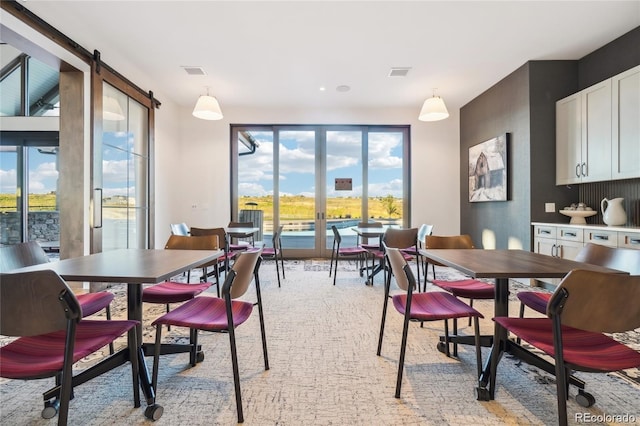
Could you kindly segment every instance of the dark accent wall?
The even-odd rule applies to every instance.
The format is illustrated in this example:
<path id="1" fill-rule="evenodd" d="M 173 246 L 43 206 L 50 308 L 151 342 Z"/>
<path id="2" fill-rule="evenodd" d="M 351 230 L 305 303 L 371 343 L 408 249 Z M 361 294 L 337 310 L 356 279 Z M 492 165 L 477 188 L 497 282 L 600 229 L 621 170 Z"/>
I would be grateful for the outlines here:
<path id="1" fill-rule="evenodd" d="M 519 68 L 460 109 L 460 191 L 461 233 L 470 233 L 477 247 L 504 249 L 520 244 L 524 249 L 532 249 L 531 222 L 569 222 L 557 210 L 574 202 L 584 201 L 597 210 L 602 198 L 624 197 L 630 224 L 636 224 L 640 202 L 637 198 L 640 179 L 568 186 L 555 186 L 555 102 L 582 89 L 640 64 L 640 26 L 608 44 L 577 61 L 531 61 Z M 509 189 L 509 202 L 468 203 L 468 148 L 505 132 L 510 134 L 508 181 Z M 544 213 L 546 202 L 556 203 L 556 213 Z"/>
<path id="2" fill-rule="evenodd" d="M 555 187 L 555 101 L 576 91 L 577 83 L 574 77 L 577 71 L 577 61 L 533 61 L 525 64 L 462 108 L 460 113 L 461 163 L 460 170 L 461 232 L 470 234 L 478 247 L 503 249 L 520 246 L 528 250 L 531 246 L 530 221 L 561 220 L 559 213 L 544 213 L 544 202 L 555 202 L 558 207 L 577 197 L 577 188 Z M 508 202 L 468 203 L 468 148 L 505 132 L 511 134 L 508 149 Z"/>

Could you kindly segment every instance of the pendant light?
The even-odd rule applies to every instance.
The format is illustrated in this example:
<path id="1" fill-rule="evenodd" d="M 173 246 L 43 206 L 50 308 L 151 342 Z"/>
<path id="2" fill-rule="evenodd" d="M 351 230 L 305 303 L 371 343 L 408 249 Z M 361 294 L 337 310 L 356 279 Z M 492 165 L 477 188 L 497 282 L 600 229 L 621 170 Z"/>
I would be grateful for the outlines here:
<path id="1" fill-rule="evenodd" d="M 196 104 L 192 114 L 197 118 L 208 120 L 219 120 L 223 118 L 223 115 L 219 104 L 216 98 L 209 95 L 209 89 L 207 86 L 207 94 L 200 96 Z"/>
<path id="2" fill-rule="evenodd" d="M 437 121 L 445 119 L 449 117 L 448 111 L 441 97 L 435 95 L 436 89 L 433 89 L 433 96 L 425 100 L 419 115 L 419 121 Z"/>

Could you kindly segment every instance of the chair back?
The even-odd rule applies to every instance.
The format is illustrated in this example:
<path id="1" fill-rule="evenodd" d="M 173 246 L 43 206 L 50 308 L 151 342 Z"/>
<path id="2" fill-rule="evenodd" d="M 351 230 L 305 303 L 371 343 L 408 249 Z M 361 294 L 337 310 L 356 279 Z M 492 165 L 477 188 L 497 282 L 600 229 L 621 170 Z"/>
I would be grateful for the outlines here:
<path id="1" fill-rule="evenodd" d="M 419 227 L 417 238 L 419 246 L 422 247 L 424 246 L 426 236 L 428 236 L 432 234 L 433 230 L 433 225 L 423 224 Z"/>
<path id="2" fill-rule="evenodd" d="M 415 279 L 410 282 L 410 279 L 413 275 L 409 268 L 407 268 L 405 273 L 405 267 L 407 264 L 399 248 L 391 247 L 385 247 L 385 253 L 390 265 L 398 287 L 405 291 L 409 291 L 410 285 L 413 291 L 415 287 Z"/>
<path id="3" fill-rule="evenodd" d="M 228 250 L 228 243 L 227 234 L 224 228 L 203 228 L 191 227 L 190 230 L 191 236 L 202 236 L 217 235 L 219 243 L 225 250 Z"/>
<path id="4" fill-rule="evenodd" d="M 436 236 L 430 235 L 426 236 L 425 241 L 425 249 L 471 249 L 475 248 L 472 240 L 469 234 L 462 234 L 464 235 L 444 236 Z"/>
<path id="5" fill-rule="evenodd" d="M 640 250 L 608 247 L 603 245 L 588 243 L 584 247 L 578 254 L 574 260 L 581 262 L 597 265 L 628 272 L 632 275 L 640 275 Z"/>
<path id="6" fill-rule="evenodd" d="M 359 222 L 357 226 L 357 227 L 366 228 L 382 228 L 383 226 L 384 225 L 380 222 Z"/>
<path id="7" fill-rule="evenodd" d="M 66 329 L 70 318 L 79 321 L 82 317 L 81 306 L 72 291 L 58 274 L 50 269 L 41 271 L 26 272 L 11 274 L 1 274 L 0 279 L 0 334 L 7 336 L 33 336 Z"/>
<path id="8" fill-rule="evenodd" d="M 175 235 L 171 235 L 168 240 L 164 249 L 201 250 L 219 250 L 219 239 L 217 235 L 189 236 Z"/>
<path id="9" fill-rule="evenodd" d="M 341 243 L 342 239 L 340 234 L 336 226 L 332 224 L 331 228 L 334 236 L 334 248 L 337 243 L 338 247 Z"/>
<path id="10" fill-rule="evenodd" d="M 172 235 L 176 235 L 185 236 L 189 235 L 189 229 L 186 223 L 182 222 L 184 223 L 170 224 L 170 226 Z"/>
<path id="11" fill-rule="evenodd" d="M 49 258 L 43 248 L 35 241 L 31 241 L 27 242 L 0 247 L 0 272 L 7 272 L 15 269 L 49 262 Z"/>
<path id="12" fill-rule="evenodd" d="M 229 222 L 228 227 L 231 228 L 252 228 L 254 227 L 253 222 L 235 222 L 231 221 L 233 222 Z"/>
<path id="13" fill-rule="evenodd" d="M 599 333 L 613 333 L 629 331 L 640 327 L 640 299 L 640 276 L 617 274 L 580 270 L 575 270 L 567 274 L 557 288 L 548 304 L 547 313 L 550 317 L 557 312 L 561 312 L 561 321 L 563 325 Z"/>
<path id="14" fill-rule="evenodd" d="M 254 273 L 259 259 L 262 252 L 262 249 L 241 252 L 235 261 L 232 268 L 235 273 L 229 291 L 231 298 L 234 299 L 240 297 L 245 294 L 251 283 L 254 277 Z M 226 281 L 223 287 L 227 287 Z"/>
<path id="15" fill-rule="evenodd" d="M 402 249 L 404 249 L 412 247 L 416 247 L 418 230 L 417 228 L 403 229 L 388 228 L 385 232 L 382 239 L 383 242 L 386 247 L 392 247 Z"/>

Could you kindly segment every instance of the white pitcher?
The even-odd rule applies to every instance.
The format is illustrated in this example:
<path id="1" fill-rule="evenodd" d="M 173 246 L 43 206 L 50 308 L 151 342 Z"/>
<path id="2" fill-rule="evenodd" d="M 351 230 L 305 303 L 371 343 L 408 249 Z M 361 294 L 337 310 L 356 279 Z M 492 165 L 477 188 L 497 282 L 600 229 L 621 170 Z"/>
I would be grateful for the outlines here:
<path id="1" fill-rule="evenodd" d="M 615 198 L 610 200 L 605 197 L 601 202 L 601 209 L 603 216 L 604 223 L 611 226 L 625 225 L 627 220 L 626 215 L 622 203 L 625 200 L 622 198 Z"/>

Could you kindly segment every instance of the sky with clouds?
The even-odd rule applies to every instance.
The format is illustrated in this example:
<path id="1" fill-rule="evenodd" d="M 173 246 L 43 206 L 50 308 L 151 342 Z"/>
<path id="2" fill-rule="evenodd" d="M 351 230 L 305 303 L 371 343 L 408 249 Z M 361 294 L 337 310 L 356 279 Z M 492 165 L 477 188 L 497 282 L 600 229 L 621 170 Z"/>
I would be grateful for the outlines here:
<path id="1" fill-rule="evenodd" d="M 363 187 L 362 136 L 361 131 L 328 131 L 326 137 L 326 160 L 327 174 L 326 191 L 328 197 L 338 197 L 361 196 Z M 285 195 L 297 195 L 314 196 L 316 188 L 315 179 L 315 131 L 281 131 L 279 135 L 279 152 L 280 164 L 279 176 L 280 194 Z M 368 146 L 369 196 L 374 197 L 390 195 L 402 198 L 402 132 L 370 132 Z M 273 157 L 274 144 L 273 132 L 250 132 L 259 145 L 254 154 L 240 156 L 238 168 L 239 196 L 261 196 L 272 195 L 274 190 Z M 352 191 L 335 191 L 335 178 L 352 178 Z"/>

